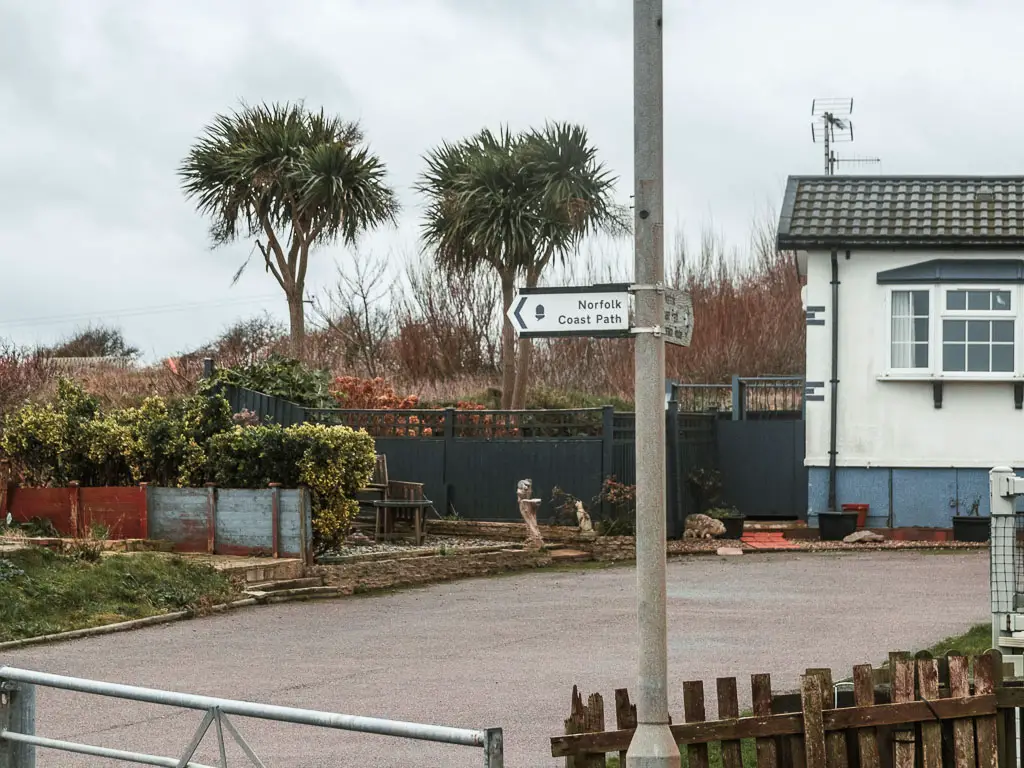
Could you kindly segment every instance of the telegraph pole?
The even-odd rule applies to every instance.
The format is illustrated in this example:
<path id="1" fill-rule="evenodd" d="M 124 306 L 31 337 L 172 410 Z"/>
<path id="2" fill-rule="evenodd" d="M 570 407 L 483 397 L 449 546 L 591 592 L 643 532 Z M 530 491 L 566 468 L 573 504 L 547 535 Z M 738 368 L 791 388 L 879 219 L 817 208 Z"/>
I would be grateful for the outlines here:
<path id="1" fill-rule="evenodd" d="M 634 0 L 635 278 L 635 323 L 636 525 L 638 645 L 638 674 L 637 727 L 627 754 L 627 768 L 679 768 L 680 753 L 669 728 L 667 676 L 665 445 L 664 384 L 665 380 L 664 307 L 663 92 L 662 0 Z"/>

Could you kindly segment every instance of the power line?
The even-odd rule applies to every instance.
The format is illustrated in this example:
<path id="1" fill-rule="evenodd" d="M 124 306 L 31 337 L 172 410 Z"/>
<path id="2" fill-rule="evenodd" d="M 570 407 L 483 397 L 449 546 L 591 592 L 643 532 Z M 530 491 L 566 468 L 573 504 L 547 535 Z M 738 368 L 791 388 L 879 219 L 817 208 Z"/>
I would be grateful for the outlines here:
<path id="1" fill-rule="evenodd" d="M 111 318 L 136 317 L 193 310 L 212 309 L 224 307 L 242 305 L 279 298 L 280 294 L 243 297 L 224 300 L 173 304 L 115 310 L 107 310 L 100 313 L 83 313 L 43 316 L 32 318 L 22 318 L 7 320 L 0 320 L 0 327 L 21 327 L 31 325 L 49 325 L 69 322 L 91 320 L 106 320 Z"/>

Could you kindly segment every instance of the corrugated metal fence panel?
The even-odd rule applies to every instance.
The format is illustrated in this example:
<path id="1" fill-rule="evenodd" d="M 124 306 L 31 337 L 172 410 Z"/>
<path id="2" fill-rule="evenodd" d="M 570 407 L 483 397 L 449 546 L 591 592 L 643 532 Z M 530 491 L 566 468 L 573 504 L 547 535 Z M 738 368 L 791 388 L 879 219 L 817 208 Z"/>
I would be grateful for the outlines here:
<path id="1" fill-rule="evenodd" d="M 469 519 L 487 521 L 521 521 L 516 498 L 516 485 L 520 479 L 532 478 L 535 497 L 544 500 L 537 515 L 542 521 L 551 520 L 555 516 L 550 503 L 553 488 L 557 486 L 581 499 L 589 506 L 591 499 L 600 492 L 601 484 L 602 439 L 598 438 L 567 438 L 563 439 L 526 439 L 492 440 L 457 439 L 450 444 L 447 479 L 452 488 L 452 504 L 459 514 Z"/>
<path id="2" fill-rule="evenodd" d="M 269 490 L 225 489 L 216 490 L 215 527 L 215 550 L 218 554 L 250 556 L 255 548 L 270 554 L 273 550 L 272 504 L 273 492 Z"/>
<path id="3" fill-rule="evenodd" d="M 718 453 L 723 485 L 723 501 L 736 507 L 747 516 L 787 518 L 806 518 L 807 502 L 807 471 L 803 464 L 805 422 L 796 420 L 740 420 L 718 422 Z"/>
<path id="4" fill-rule="evenodd" d="M 305 523 L 306 536 L 310 536 L 311 528 L 309 498 L 309 493 L 302 493 L 297 489 L 282 489 L 280 493 L 279 546 L 279 556 L 284 557 L 302 557 L 304 540 L 303 526 Z"/>
<path id="5" fill-rule="evenodd" d="M 206 551 L 208 540 L 208 493 L 206 489 L 175 488 L 151 487 L 148 492 L 149 535 L 151 539 L 169 541 L 173 542 L 179 551 Z"/>

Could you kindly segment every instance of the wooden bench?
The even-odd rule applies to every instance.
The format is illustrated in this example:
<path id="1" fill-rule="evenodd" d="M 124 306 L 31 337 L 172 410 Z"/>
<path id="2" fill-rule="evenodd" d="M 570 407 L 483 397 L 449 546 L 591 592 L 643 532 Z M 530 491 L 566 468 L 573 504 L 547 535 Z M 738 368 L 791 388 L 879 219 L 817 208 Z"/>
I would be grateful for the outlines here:
<path id="1" fill-rule="evenodd" d="M 426 533 L 426 509 L 433 509 L 433 502 L 425 498 L 423 492 L 423 484 L 403 481 L 388 481 L 386 498 L 371 501 L 375 511 L 374 541 L 385 541 L 407 537 L 398 531 L 396 523 L 410 524 L 416 546 L 423 545 Z"/>
<path id="2" fill-rule="evenodd" d="M 360 508 L 356 518 L 372 523 L 374 515 L 373 501 L 385 501 L 388 497 L 388 485 L 389 481 L 386 456 L 382 454 L 376 455 L 374 472 L 370 481 L 365 487 L 359 489 L 355 495 Z"/>

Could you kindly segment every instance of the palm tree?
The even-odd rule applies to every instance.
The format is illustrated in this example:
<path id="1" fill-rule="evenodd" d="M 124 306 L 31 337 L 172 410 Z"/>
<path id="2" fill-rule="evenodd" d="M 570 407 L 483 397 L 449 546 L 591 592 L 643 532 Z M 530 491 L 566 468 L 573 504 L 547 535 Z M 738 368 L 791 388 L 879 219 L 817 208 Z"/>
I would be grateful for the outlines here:
<path id="1" fill-rule="evenodd" d="M 217 115 L 190 150 L 179 170 L 186 198 L 195 200 L 199 212 L 212 218 L 211 234 L 215 246 L 234 241 L 237 237 L 254 238 L 267 267 L 285 293 L 288 302 L 292 355 L 302 358 L 305 337 L 304 292 L 310 248 L 340 239 L 351 245 L 361 232 L 394 220 L 399 207 L 393 190 L 385 182 L 385 164 L 363 144 L 364 136 L 358 123 L 306 110 L 301 103 L 279 105 L 246 106 L 230 115 Z M 236 282 L 246 267 L 247 261 L 234 276 Z"/>
<path id="2" fill-rule="evenodd" d="M 532 288 L 555 257 L 562 261 L 575 251 L 585 236 L 597 230 L 618 234 L 629 231 L 628 210 L 614 202 L 612 192 L 615 180 L 596 159 L 596 150 L 589 143 L 585 129 L 568 123 L 549 123 L 542 129 L 513 134 L 504 128 L 496 135 L 487 130 L 454 144 L 444 143 L 430 152 L 416 188 L 428 198 L 426 212 L 421 229 L 422 239 L 444 265 L 469 273 L 487 265 L 497 272 L 501 285 L 504 313 L 512 304 L 517 279 L 523 277 Z M 502 348 L 502 408 L 521 408 L 525 405 L 532 346 L 529 340 L 520 340 L 517 366 L 514 328 L 503 313 Z"/>
<path id="3" fill-rule="evenodd" d="M 426 155 L 426 167 L 415 187 L 427 197 L 427 206 L 421 229 L 422 238 L 438 260 L 456 275 L 467 275 L 485 266 L 493 268 L 499 277 L 504 311 L 508 310 L 514 296 L 516 278 L 529 260 L 533 234 L 541 226 L 537 211 L 531 208 L 532 196 L 519 154 L 522 141 L 504 128 L 496 135 L 487 129 L 454 144 L 443 143 Z M 511 323 L 504 316 L 502 330 L 502 408 L 510 407 L 515 380 L 515 336 Z"/>
<path id="4" fill-rule="evenodd" d="M 585 128 L 567 123 L 549 122 L 541 130 L 531 130 L 524 135 L 522 156 L 525 169 L 537 198 L 541 225 L 535 233 L 531 258 L 525 269 L 526 287 L 536 287 L 543 273 L 555 258 L 564 263 L 569 256 L 578 252 L 579 246 L 588 235 L 599 233 L 621 236 L 631 232 L 629 208 L 614 201 L 614 186 L 617 180 L 597 159 L 597 149 L 590 144 Z M 513 409 L 525 408 L 533 345 L 531 339 L 520 339 L 515 384 L 511 405 Z"/>

